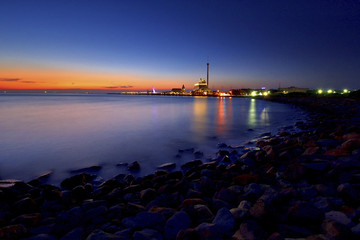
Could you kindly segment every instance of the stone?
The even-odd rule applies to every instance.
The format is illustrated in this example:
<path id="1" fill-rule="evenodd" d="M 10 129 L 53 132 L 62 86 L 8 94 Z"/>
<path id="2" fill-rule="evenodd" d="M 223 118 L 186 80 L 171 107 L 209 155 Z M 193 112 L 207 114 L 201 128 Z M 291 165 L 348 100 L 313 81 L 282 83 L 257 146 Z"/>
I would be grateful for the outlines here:
<path id="1" fill-rule="evenodd" d="M 168 170 L 172 169 L 176 167 L 176 163 L 165 163 L 160 165 L 156 168 L 160 169 L 164 169 Z"/>
<path id="2" fill-rule="evenodd" d="M 36 212 L 38 207 L 37 208 L 36 202 L 32 199 L 28 197 L 25 198 L 20 200 L 14 203 L 14 208 L 15 212 L 20 214 L 23 213 L 32 213 Z"/>
<path id="3" fill-rule="evenodd" d="M 128 165 L 128 170 L 136 171 L 140 169 L 140 164 L 136 161 L 133 162 Z"/>
<path id="4" fill-rule="evenodd" d="M 201 223 L 200 225 L 196 227 L 196 231 L 199 236 L 201 240 L 215 240 L 222 239 L 222 233 L 221 233 L 219 228 L 217 225 L 209 223 Z"/>
<path id="5" fill-rule="evenodd" d="M 27 229 L 22 225 L 20 224 L 16 224 L 18 225 L 11 225 L 4 227 L 0 228 L 0 239 L 20 239 L 25 236 L 26 232 L 27 234 Z"/>
<path id="6" fill-rule="evenodd" d="M 96 229 L 85 239 L 88 240 L 124 240 L 121 237 L 114 234 L 107 233 L 101 230 L 97 229 Z"/>
<path id="7" fill-rule="evenodd" d="M 83 227 L 79 227 L 77 228 L 76 228 L 64 235 L 60 240 L 68 240 L 79 239 L 83 239 L 84 237 L 84 232 L 85 234 Z"/>
<path id="8" fill-rule="evenodd" d="M 204 200 L 199 198 L 194 198 L 190 199 L 185 199 L 181 204 L 181 208 L 189 206 L 193 206 L 197 204 L 206 204 Z"/>
<path id="9" fill-rule="evenodd" d="M 21 215 L 17 217 L 11 221 L 11 224 L 22 224 L 29 228 L 29 227 L 33 227 L 37 225 L 40 222 L 41 218 L 41 214 L 39 213 L 34 213 L 32 214 L 27 214 Z"/>
<path id="10" fill-rule="evenodd" d="M 343 183 L 345 184 L 341 184 L 337 187 L 337 191 L 344 202 L 350 204 L 348 205 L 356 204 L 357 200 L 357 195 L 356 191 L 352 186 L 352 185 L 348 183 Z"/>
<path id="11" fill-rule="evenodd" d="M 192 168 L 198 166 L 200 166 L 202 163 L 202 161 L 198 159 L 194 160 L 193 160 L 186 163 L 181 166 L 182 169 Z"/>
<path id="12" fill-rule="evenodd" d="M 41 234 L 34 236 L 33 236 L 25 239 L 28 240 L 57 240 L 58 238 L 52 235 L 46 234 Z"/>
<path id="13" fill-rule="evenodd" d="M 325 213 L 325 219 L 329 219 L 331 220 L 347 226 L 350 227 L 352 227 L 353 223 L 351 219 L 343 213 L 339 211 L 330 211 Z"/>
<path id="14" fill-rule="evenodd" d="M 230 210 L 231 214 L 233 215 L 236 222 L 239 223 L 246 219 L 250 217 L 249 211 L 247 209 L 237 208 L 233 208 L 231 209 Z"/>
<path id="15" fill-rule="evenodd" d="M 162 234 L 155 230 L 146 228 L 140 231 L 136 231 L 133 236 L 133 239 L 136 240 L 163 240 L 163 238 Z"/>
<path id="16" fill-rule="evenodd" d="M 182 230 L 185 230 L 190 227 L 191 221 L 191 220 L 187 213 L 186 213 L 182 211 L 175 213 L 171 218 L 170 217 L 166 223 L 164 233 L 165 239 L 170 240 L 176 239 L 177 234 Z"/>
<path id="17" fill-rule="evenodd" d="M 312 205 L 308 203 L 304 202 L 296 202 L 295 205 L 288 209 L 287 218 L 290 223 L 293 223 L 301 225 L 301 226 L 306 225 L 315 225 L 319 224 L 323 221 L 324 217 L 324 213 L 323 212 Z"/>
<path id="18" fill-rule="evenodd" d="M 145 212 L 139 212 L 135 217 L 131 217 L 125 218 L 122 220 L 122 224 L 126 227 L 131 229 L 134 228 L 151 228 L 159 230 L 163 230 L 166 220 L 163 215 L 159 213 Z"/>
<path id="19" fill-rule="evenodd" d="M 83 210 L 79 207 L 75 207 L 65 212 L 63 212 L 57 215 L 55 225 L 53 231 L 56 235 L 62 235 L 68 232 L 76 227 L 80 226 L 83 221 L 84 214 Z"/>
<path id="20" fill-rule="evenodd" d="M 231 190 L 227 188 L 223 188 L 216 194 L 216 198 L 224 201 L 230 204 L 234 204 L 237 200 L 237 198 L 234 192 Z"/>
<path id="21" fill-rule="evenodd" d="M 213 214 L 209 208 L 206 205 L 198 204 L 193 206 L 194 209 L 196 214 L 196 216 L 199 222 L 208 221 L 214 220 L 213 219 Z"/>
<path id="22" fill-rule="evenodd" d="M 61 187 L 68 190 L 71 190 L 75 187 L 79 185 L 83 185 L 91 181 L 91 180 L 95 178 L 95 175 L 91 175 L 87 173 L 81 173 L 66 179 L 61 182 Z"/>
<path id="23" fill-rule="evenodd" d="M 231 212 L 226 208 L 221 208 L 217 213 L 212 223 L 218 226 L 223 233 L 226 234 L 230 232 L 234 229 L 235 225 L 235 219 Z"/>
<path id="24" fill-rule="evenodd" d="M 148 189 L 145 189 L 141 191 L 140 192 L 140 199 L 141 199 L 143 203 L 147 204 L 148 203 L 156 198 L 157 194 L 155 190 L 156 189 L 150 188 L 146 188 Z"/>
<path id="25" fill-rule="evenodd" d="M 351 228 L 351 229 L 352 232 L 355 236 L 360 237 L 360 223 L 355 226 Z"/>
<path id="26" fill-rule="evenodd" d="M 232 240 L 256 240 L 265 239 L 264 232 L 261 227 L 257 222 L 252 220 L 249 220 L 242 223 L 241 224 L 239 228 L 240 229 L 236 231 L 232 238 Z"/>
<path id="27" fill-rule="evenodd" d="M 326 219 L 322 224 L 322 228 L 326 236 L 331 237 L 331 238 L 336 240 L 349 239 L 353 239 L 353 235 L 350 229 L 344 225 L 341 224 L 337 222 L 333 221 L 329 219 Z"/>

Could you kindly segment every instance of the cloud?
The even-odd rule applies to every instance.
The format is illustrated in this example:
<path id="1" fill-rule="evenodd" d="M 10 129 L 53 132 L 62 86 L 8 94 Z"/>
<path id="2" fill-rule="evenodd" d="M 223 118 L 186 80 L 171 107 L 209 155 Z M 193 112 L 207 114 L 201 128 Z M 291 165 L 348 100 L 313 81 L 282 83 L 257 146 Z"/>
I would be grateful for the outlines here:
<path id="1" fill-rule="evenodd" d="M 20 81 L 23 83 L 37 83 L 34 81 Z"/>
<path id="2" fill-rule="evenodd" d="M 119 87 L 125 89 L 129 88 L 133 88 L 133 86 L 132 86 L 128 85 L 130 86 L 121 86 Z"/>
<path id="3" fill-rule="evenodd" d="M 107 86 L 109 87 L 104 87 L 107 88 L 112 89 L 119 88 L 116 86 Z"/>
<path id="4" fill-rule="evenodd" d="M 0 81 L 12 82 L 22 80 L 19 78 L 0 78 Z"/>

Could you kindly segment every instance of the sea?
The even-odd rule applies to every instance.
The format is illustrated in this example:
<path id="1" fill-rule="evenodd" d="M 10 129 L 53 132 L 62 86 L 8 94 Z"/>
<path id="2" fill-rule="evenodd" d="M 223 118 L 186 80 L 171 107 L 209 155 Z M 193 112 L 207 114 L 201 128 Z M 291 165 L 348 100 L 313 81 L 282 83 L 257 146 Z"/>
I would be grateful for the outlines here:
<path id="1" fill-rule="evenodd" d="M 219 147 L 230 146 L 241 154 L 247 147 L 256 146 L 254 142 L 270 133 L 275 134 L 285 128 L 289 131 L 297 131 L 293 126 L 296 121 L 304 121 L 307 117 L 306 113 L 290 105 L 251 98 L 228 98 L 177 96 L 101 94 L 8 94 L 0 94 L 0 179 L 19 179 L 28 181 L 50 172 L 49 183 L 58 184 L 65 178 L 77 172 L 76 170 L 100 165 L 101 169 L 96 174 L 106 180 L 119 174 L 131 174 L 142 176 L 154 172 L 159 165 L 166 163 L 176 163 L 176 169 L 180 169 L 181 164 L 191 160 L 201 158 L 204 162 L 215 158 Z M 139 171 L 129 172 L 126 164 L 138 161 L 141 167 Z"/>

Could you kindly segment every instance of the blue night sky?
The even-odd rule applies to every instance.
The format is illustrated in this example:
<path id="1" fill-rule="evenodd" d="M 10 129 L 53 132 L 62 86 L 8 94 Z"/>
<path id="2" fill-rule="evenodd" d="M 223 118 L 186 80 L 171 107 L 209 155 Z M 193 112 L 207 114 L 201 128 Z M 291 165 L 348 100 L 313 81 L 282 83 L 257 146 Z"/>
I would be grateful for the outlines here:
<path id="1" fill-rule="evenodd" d="M 167 89 L 185 84 L 189 90 L 199 78 L 206 76 L 206 61 L 210 61 L 210 85 L 211 89 L 250 88 L 266 87 L 272 88 L 293 86 L 315 88 L 343 88 L 356 89 L 360 87 L 360 2 L 355 0 L 270 1 L 263 0 L 231 1 L 82 1 L 12 1 L 0 1 L 0 90 L 2 84 L 9 89 L 32 89 L 45 87 L 52 88 L 68 88 L 72 86 L 80 88 L 104 88 L 125 85 L 135 89 L 148 89 L 154 86 L 159 89 Z M 42 72 L 47 72 L 46 78 Z"/>

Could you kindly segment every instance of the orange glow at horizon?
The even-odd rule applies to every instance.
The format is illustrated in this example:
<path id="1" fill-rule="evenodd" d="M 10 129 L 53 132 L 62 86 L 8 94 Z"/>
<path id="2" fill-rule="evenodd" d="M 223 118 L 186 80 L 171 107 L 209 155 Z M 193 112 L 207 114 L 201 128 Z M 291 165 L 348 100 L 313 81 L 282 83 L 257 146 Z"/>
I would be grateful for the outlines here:
<path id="1" fill-rule="evenodd" d="M 183 84 L 184 80 L 178 79 L 169 79 L 159 78 L 120 74 L 111 74 L 95 72 L 81 72 L 61 70 L 44 69 L 9 68 L 5 69 L 0 67 L 0 89 L 5 90 L 23 90 L 42 89 L 46 90 L 67 89 L 80 89 L 97 90 L 120 91 L 140 91 L 152 89 L 153 86 L 157 90 L 163 90 L 177 87 Z"/>

